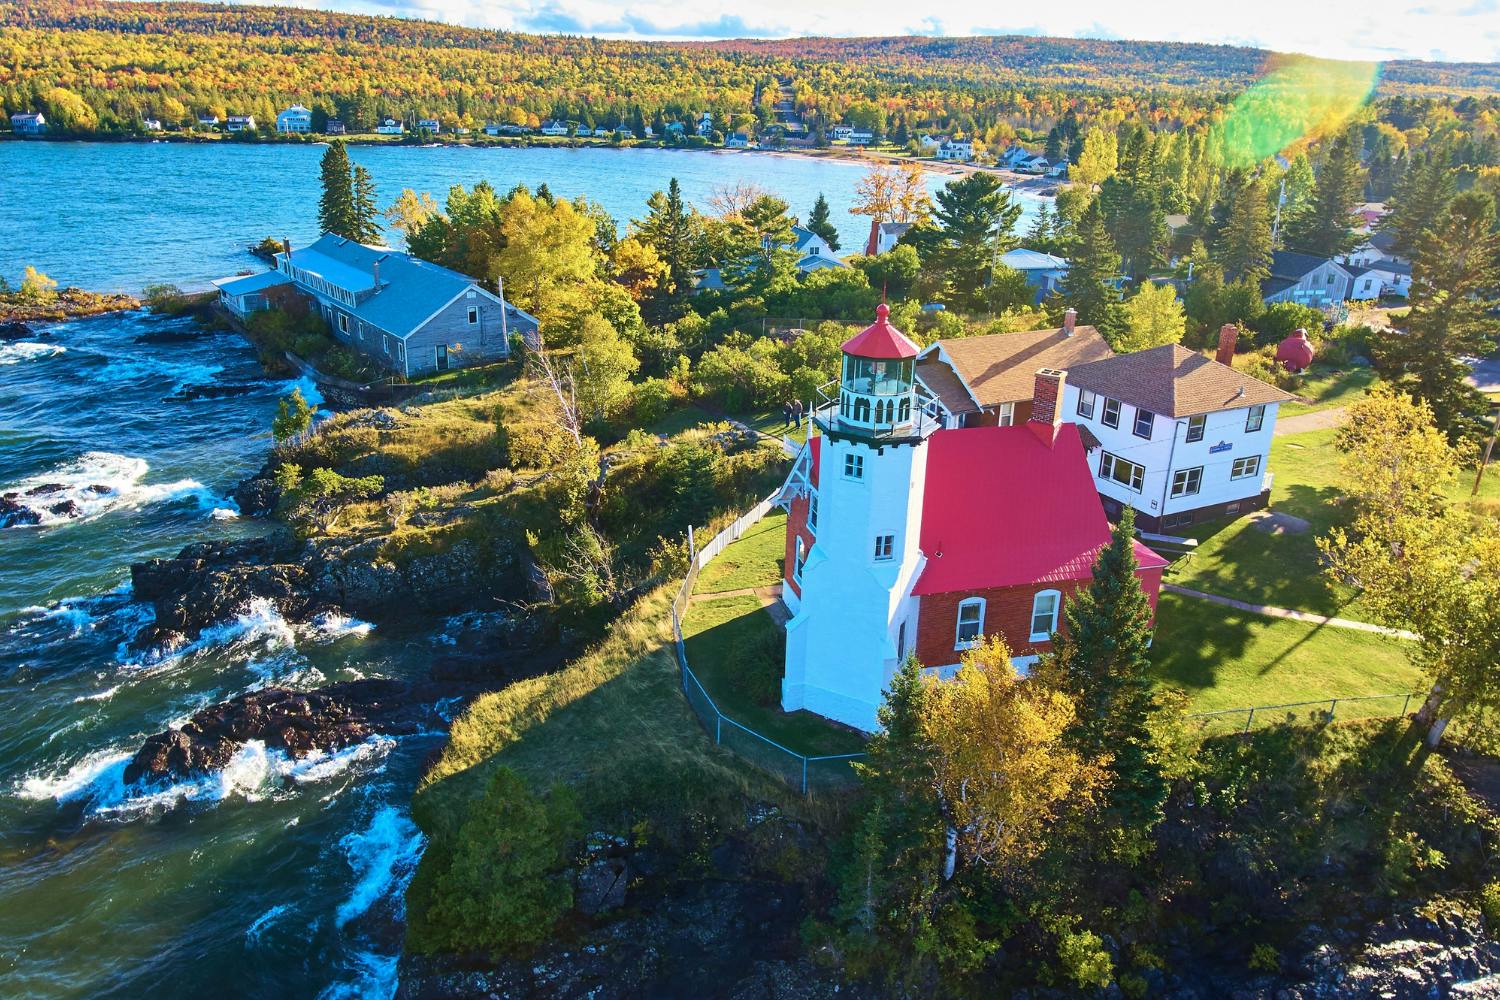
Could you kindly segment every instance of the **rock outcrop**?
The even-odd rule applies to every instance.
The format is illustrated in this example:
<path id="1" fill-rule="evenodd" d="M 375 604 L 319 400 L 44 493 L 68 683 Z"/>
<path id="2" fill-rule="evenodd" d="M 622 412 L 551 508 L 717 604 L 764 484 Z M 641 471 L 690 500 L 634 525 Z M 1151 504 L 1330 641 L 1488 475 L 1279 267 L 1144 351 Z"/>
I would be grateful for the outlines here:
<path id="1" fill-rule="evenodd" d="M 0 322 L 0 341 L 40 340 L 49 339 L 49 335 L 38 332 L 25 323 L 16 321 Z"/>
<path id="2" fill-rule="evenodd" d="M 126 783 L 187 778 L 224 768 L 247 741 L 258 740 L 297 759 L 316 751 L 332 752 L 364 741 L 375 735 L 402 735 L 446 725 L 433 706 L 450 689 L 381 679 L 367 679 L 338 683 L 307 692 L 270 688 L 247 693 L 197 712 L 184 726 L 150 736 L 128 765 L 123 776 Z"/>

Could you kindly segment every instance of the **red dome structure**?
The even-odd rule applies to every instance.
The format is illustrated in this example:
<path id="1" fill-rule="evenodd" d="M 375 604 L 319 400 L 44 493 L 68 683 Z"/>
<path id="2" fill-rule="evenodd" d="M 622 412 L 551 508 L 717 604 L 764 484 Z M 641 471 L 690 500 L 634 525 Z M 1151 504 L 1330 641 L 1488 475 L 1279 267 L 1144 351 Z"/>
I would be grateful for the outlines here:
<path id="1" fill-rule="evenodd" d="M 1314 359 L 1315 351 L 1309 340 L 1305 329 L 1298 329 L 1279 343 L 1275 356 L 1276 362 L 1282 364 L 1288 371 L 1299 373 L 1307 369 Z"/>
<path id="2" fill-rule="evenodd" d="M 916 357 L 919 352 L 918 346 L 888 322 L 889 308 L 884 302 L 876 307 L 876 322 L 842 344 L 843 353 L 852 357 L 875 360 L 898 360 Z"/>

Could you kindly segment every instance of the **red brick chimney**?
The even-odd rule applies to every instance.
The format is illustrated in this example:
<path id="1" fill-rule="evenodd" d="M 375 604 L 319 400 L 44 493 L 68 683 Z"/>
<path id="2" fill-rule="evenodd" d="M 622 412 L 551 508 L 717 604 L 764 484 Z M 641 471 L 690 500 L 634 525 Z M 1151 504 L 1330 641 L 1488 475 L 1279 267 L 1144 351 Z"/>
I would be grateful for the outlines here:
<path id="1" fill-rule="evenodd" d="M 1221 328 L 1219 335 L 1218 349 L 1215 357 L 1218 362 L 1225 365 L 1231 365 L 1235 354 L 1238 333 L 1237 328 L 1234 324 L 1224 324 Z"/>
<path id="2" fill-rule="evenodd" d="M 1074 334 L 1076 325 L 1077 314 L 1076 309 L 1069 307 L 1065 312 L 1063 320 L 1063 331 L 1066 337 L 1070 337 Z"/>
<path id="3" fill-rule="evenodd" d="M 1031 413 L 1029 426 L 1050 446 L 1062 421 L 1063 400 L 1066 372 L 1057 369 L 1041 368 L 1035 374 Z"/>

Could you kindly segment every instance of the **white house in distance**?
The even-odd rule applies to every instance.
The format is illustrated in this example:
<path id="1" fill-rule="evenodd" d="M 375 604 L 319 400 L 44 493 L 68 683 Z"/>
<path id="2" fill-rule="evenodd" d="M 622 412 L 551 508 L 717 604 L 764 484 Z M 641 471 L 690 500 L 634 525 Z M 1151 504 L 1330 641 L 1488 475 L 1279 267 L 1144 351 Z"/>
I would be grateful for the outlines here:
<path id="1" fill-rule="evenodd" d="M 276 131 L 280 133 L 310 133 L 312 129 L 312 111 L 298 103 L 278 113 L 275 125 Z"/>
<path id="2" fill-rule="evenodd" d="M 423 118 L 418 121 L 417 125 L 418 131 L 425 131 L 431 134 L 436 135 L 441 133 L 441 123 L 439 119 L 433 118 Z"/>
<path id="3" fill-rule="evenodd" d="M 935 154 L 937 159 L 941 160 L 958 161 L 966 162 L 972 160 L 974 156 L 973 141 L 968 139 L 947 139 L 938 145 Z"/>
<path id="4" fill-rule="evenodd" d="M 257 124 L 253 115 L 230 115 L 226 118 L 225 125 L 226 131 L 233 133 L 256 130 Z"/>
<path id="5" fill-rule="evenodd" d="M 912 223 L 892 222 L 883 222 L 872 219 L 870 234 L 864 252 L 866 256 L 874 256 L 888 252 L 896 246 L 899 241 L 912 227 Z"/>
<path id="6" fill-rule="evenodd" d="M 405 131 L 405 127 L 402 122 L 392 118 L 387 117 L 377 126 L 375 130 L 377 134 L 386 135 L 402 135 Z"/>
<path id="7" fill-rule="evenodd" d="M 1071 366 L 1063 410 L 1099 443 L 1090 449 L 1096 486 L 1106 509 L 1114 516 L 1127 505 L 1137 510 L 1137 523 L 1147 531 L 1170 531 L 1204 520 L 1261 508 L 1268 503 L 1272 476 L 1267 466 L 1278 407 L 1293 396 L 1230 367 L 1238 332 L 1232 324 L 1221 329 L 1218 353 L 1214 359 L 1173 344 Z"/>
<path id="8" fill-rule="evenodd" d="M 837 397 L 815 408 L 812 421 L 820 432 L 802 448 L 780 497 L 789 508 L 784 599 L 790 611 L 781 706 L 788 711 L 805 709 L 866 731 L 877 728 L 877 709 L 894 671 L 912 652 L 938 676 L 950 676 L 965 652 L 991 635 L 1003 635 L 1021 668 L 1049 648 L 1069 594 L 1089 580 L 1093 558 L 1111 536 L 1076 426 L 1063 421 L 1059 404 L 1067 376 L 1051 369 L 1036 370 L 1032 420 L 1023 425 L 943 429 L 925 413 L 916 376 L 917 346 L 890 325 L 884 303 L 873 325 L 843 344 L 843 372 Z M 1138 544 L 1141 582 L 1154 606 L 1164 560 Z"/>

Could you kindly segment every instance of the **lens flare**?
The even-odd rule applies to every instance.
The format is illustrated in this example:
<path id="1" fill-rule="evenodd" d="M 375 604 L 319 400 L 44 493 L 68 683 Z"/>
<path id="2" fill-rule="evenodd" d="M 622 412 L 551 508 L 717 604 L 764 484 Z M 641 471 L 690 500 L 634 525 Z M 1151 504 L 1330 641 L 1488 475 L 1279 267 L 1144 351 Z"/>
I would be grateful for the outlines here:
<path id="1" fill-rule="evenodd" d="M 1378 63 L 1333 61 L 1296 56 L 1274 56 L 1268 61 L 1266 74 L 1239 97 L 1222 120 L 1214 125 L 1210 138 L 1225 164 L 1236 167 L 1250 167 L 1302 140 L 1319 138 L 1340 130 L 1352 119 L 1376 88 L 1380 69 Z"/>

